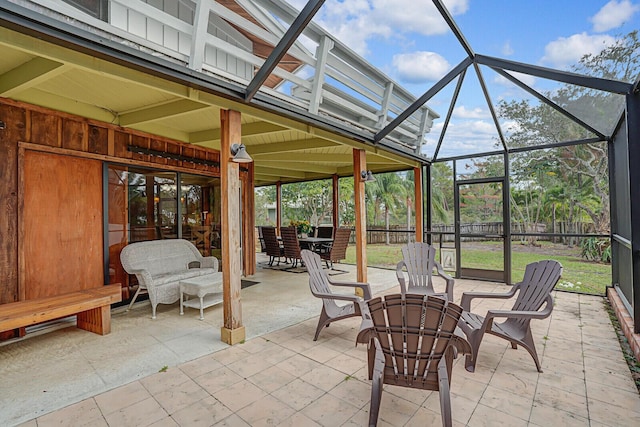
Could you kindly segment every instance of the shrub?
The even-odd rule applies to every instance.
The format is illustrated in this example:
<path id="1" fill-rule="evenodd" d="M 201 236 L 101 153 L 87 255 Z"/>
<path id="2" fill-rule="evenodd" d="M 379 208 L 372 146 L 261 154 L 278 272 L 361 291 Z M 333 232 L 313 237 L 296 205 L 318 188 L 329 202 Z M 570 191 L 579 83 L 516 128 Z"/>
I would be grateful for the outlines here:
<path id="1" fill-rule="evenodd" d="M 610 240 L 594 237 L 590 237 L 582 240 L 581 245 L 581 256 L 588 260 L 597 261 L 607 263 L 611 263 L 611 249 Z"/>

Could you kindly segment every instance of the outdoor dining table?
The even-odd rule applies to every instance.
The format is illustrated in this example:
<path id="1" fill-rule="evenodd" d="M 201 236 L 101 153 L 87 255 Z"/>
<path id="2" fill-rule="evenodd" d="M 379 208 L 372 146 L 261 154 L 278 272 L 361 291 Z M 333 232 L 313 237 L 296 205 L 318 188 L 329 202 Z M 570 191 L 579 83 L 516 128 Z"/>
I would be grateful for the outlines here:
<path id="1" fill-rule="evenodd" d="M 309 249 L 314 252 L 318 252 L 323 244 L 328 244 L 333 242 L 333 238 L 315 237 L 302 237 L 298 239 L 301 247 L 305 247 Z"/>

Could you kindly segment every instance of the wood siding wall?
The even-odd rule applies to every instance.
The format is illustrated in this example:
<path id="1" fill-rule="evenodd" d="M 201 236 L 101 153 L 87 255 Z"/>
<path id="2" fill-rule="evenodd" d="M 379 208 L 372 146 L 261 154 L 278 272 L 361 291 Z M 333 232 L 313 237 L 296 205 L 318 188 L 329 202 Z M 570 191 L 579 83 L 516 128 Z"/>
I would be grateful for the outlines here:
<path id="1" fill-rule="evenodd" d="M 24 281 L 24 288 L 20 292 L 18 231 L 23 218 L 19 218 L 19 152 L 42 152 L 102 161 L 219 177 L 219 152 L 140 132 L 7 99 L 0 97 L 0 119 L 4 124 L 4 129 L 0 129 L 0 202 L 3 210 L 0 216 L 0 304 L 16 301 L 22 296 L 30 296 L 28 279 Z M 173 154 L 182 158 L 176 159 L 130 151 L 129 146 Z M 77 195 L 81 197 L 88 191 L 94 191 L 101 195 L 103 187 L 95 188 L 96 184 L 92 183 L 90 189 L 79 185 Z M 78 269 L 88 269 L 83 259 L 69 260 Z M 241 170 L 241 178 L 246 184 L 250 174 Z M 100 256 L 100 265 L 88 267 L 103 269 L 103 260 Z M 49 221 L 56 221 L 56 215 L 53 211 Z M 96 242 L 90 242 L 85 250 L 90 250 Z M 93 212 L 101 219 L 103 214 L 101 209 L 99 213 Z M 74 183 L 58 183 L 67 186 Z M 71 265 L 68 271 L 74 271 Z"/>

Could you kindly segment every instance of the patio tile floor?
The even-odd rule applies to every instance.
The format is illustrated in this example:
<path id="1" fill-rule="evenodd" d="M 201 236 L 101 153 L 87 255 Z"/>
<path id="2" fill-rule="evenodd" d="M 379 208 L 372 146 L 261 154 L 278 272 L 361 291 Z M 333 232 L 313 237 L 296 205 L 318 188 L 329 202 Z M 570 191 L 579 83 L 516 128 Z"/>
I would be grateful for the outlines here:
<path id="1" fill-rule="evenodd" d="M 317 342 L 312 341 L 321 304 L 308 290 L 307 275 L 259 269 L 253 279 L 261 283 L 242 291 L 243 318 L 247 333 L 247 342 L 230 347 L 220 342 L 221 305 L 205 310 L 205 320 L 199 322 L 197 310 L 189 310 L 179 317 L 177 305 L 160 306 L 157 320 L 151 320 L 148 303 L 140 303 L 130 312 L 114 309 L 112 333 L 103 337 L 68 327 L 0 346 L 0 425 L 46 426 L 53 425 L 129 426 L 267 426 L 367 426 L 371 385 L 366 373 L 366 347 L 353 345 L 360 321 L 356 318 L 340 321 L 323 330 Z M 475 373 L 465 372 L 463 358 L 457 359 L 452 377 L 452 409 L 454 426 L 623 426 L 640 425 L 640 399 L 604 307 L 603 298 L 558 292 L 551 318 L 531 323 L 544 373 L 538 373 L 529 354 L 524 349 L 512 350 L 507 342 L 491 336 L 484 338 Z M 379 418 L 379 426 L 441 425 L 438 393 L 385 386 Z M 393 271 L 370 269 L 367 275 L 376 295 L 398 292 Z M 503 285 L 457 279 L 455 289 L 456 302 L 465 290 L 500 291 Z M 355 277 L 352 266 L 340 266 L 351 271 L 339 277 L 350 281 Z M 477 312 L 490 306 L 483 302 L 473 307 Z"/>

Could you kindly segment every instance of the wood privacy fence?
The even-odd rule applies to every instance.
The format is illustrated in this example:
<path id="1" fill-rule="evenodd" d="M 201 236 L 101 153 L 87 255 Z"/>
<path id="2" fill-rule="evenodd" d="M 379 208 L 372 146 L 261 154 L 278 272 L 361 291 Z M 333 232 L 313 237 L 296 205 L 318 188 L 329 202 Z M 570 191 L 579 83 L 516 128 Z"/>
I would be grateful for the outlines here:
<path id="1" fill-rule="evenodd" d="M 540 223 L 534 225 L 517 223 L 512 223 L 512 233 L 541 234 L 547 233 L 558 234 L 590 234 L 595 233 L 593 224 L 584 222 L 576 223 L 556 222 L 555 227 L 546 224 Z M 403 244 L 415 241 L 415 228 L 398 225 L 392 225 L 388 230 L 383 226 L 367 226 L 367 244 L 391 244 Z M 461 241 L 486 241 L 492 238 L 466 236 L 464 235 L 473 234 L 495 236 L 504 234 L 503 222 L 487 222 L 485 223 L 470 223 L 461 225 Z M 434 242 L 453 242 L 455 238 L 455 230 L 453 225 L 434 225 L 431 230 Z M 564 237 L 544 236 L 537 236 L 537 240 L 545 240 L 566 243 Z M 512 240 L 516 241 L 523 237 L 513 235 Z M 350 243 L 355 243 L 353 233 Z"/>

